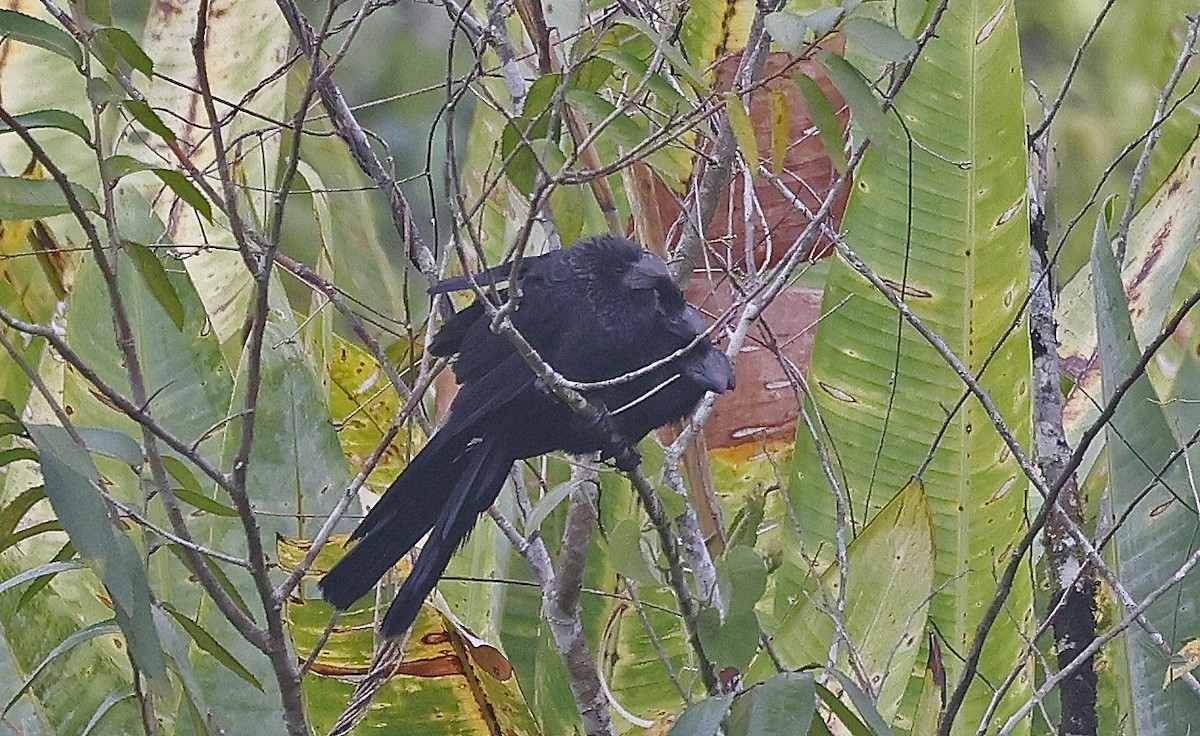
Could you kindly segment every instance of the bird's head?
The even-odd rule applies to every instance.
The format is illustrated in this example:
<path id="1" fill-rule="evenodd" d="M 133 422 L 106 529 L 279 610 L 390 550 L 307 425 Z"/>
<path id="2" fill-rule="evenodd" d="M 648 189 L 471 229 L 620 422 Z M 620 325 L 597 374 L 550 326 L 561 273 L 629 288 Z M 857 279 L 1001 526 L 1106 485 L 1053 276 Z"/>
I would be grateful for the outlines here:
<path id="1" fill-rule="evenodd" d="M 593 273 L 605 274 L 606 278 L 618 277 L 621 286 L 630 291 L 657 290 L 666 287 L 672 288 L 669 269 L 662 259 L 627 239 L 610 235 L 597 235 L 583 240 L 574 247 L 589 264 Z"/>
<path id="2" fill-rule="evenodd" d="M 671 285 L 671 279 L 669 270 L 665 262 L 656 255 L 644 250 L 639 249 L 638 258 L 628 265 L 622 279 L 624 286 L 633 291 L 652 289 L 659 289 L 666 285 Z"/>

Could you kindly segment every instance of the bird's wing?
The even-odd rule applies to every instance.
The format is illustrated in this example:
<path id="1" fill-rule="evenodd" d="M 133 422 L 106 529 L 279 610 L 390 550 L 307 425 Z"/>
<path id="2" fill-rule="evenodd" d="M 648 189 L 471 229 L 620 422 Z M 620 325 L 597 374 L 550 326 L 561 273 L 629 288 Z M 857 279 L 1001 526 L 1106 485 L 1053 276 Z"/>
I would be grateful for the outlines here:
<path id="1" fill-rule="evenodd" d="M 438 434 L 447 432 L 458 434 L 471 431 L 496 413 L 504 411 L 506 406 L 532 391 L 536 392 L 534 375 L 519 354 L 513 351 L 503 357 L 487 371 L 472 375 L 470 381 L 464 382 L 451 405 L 449 419 Z"/>
<path id="2" fill-rule="evenodd" d="M 518 277 L 522 282 L 531 277 L 544 281 L 559 281 L 575 277 L 577 269 L 576 259 L 570 256 L 568 251 L 553 251 L 542 255 L 527 256 L 522 259 Z M 451 277 L 440 281 L 429 288 L 427 293 L 436 294 L 470 290 L 475 286 L 484 286 L 493 285 L 509 281 L 512 273 L 512 262 L 507 262 L 474 274 Z"/>
<path id="3" fill-rule="evenodd" d="M 454 446 L 455 437 L 438 435 L 433 437 L 393 482 L 352 534 L 350 538 L 360 540 L 320 581 L 324 597 L 343 611 L 368 592 L 385 573 L 433 527 L 445 503 L 445 495 L 455 483 L 462 466 L 453 461 L 462 449 Z"/>
<path id="4" fill-rule="evenodd" d="M 446 357 L 459 353 L 466 335 L 475 328 L 476 323 L 485 316 L 485 311 L 481 302 L 476 301 L 446 319 L 431 341 L 429 349 L 431 354 L 441 357 Z"/>
<path id="5" fill-rule="evenodd" d="M 459 548 L 474 525 L 480 509 L 485 509 L 494 501 L 512 466 L 513 458 L 506 452 L 502 438 L 492 435 L 482 437 L 467 448 L 457 463 L 464 469 L 446 499 L 430 535 L 420 553 L 416 563 L 401 587 L 383 620 L 381 631 L 386 638 L 400 636 L 410 627 L 427 595 L 431 592 L 444 571 L 451 556 Z"/>
<path id="6" fill-rule="evenodd" d="M 498 284 L 509 280 L 511 273 L 511 263 L 506 263 L 469 275 L 462 275 L 448 278 L 438 282 L 428 289 L 428 293 L 432 295 L 460 291 L 471 290 L 473 285 L 484 286 Z M 524 261 L 522 271 L 526 266 Z"/>

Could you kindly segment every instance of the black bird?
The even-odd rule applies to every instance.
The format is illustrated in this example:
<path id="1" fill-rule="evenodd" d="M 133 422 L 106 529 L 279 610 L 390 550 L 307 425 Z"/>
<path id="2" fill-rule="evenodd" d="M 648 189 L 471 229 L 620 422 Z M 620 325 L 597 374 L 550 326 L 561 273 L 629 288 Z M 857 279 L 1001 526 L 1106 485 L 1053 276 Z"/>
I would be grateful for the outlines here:
<path id="1" fill-rule="evenodd" d="M 556 450 L 579 454 L 601 451 L 629 469 L 639 461 L 633 446 L 652 430 L 690 414 L 707 391 L 722 393 L 734 387 L 731 363 L 702 335 L 706 325 L 671 281 L 665 262 L 626 239 L 603 235 L 585 239 L 570 248 L 524 259 L 516 283 L 521 298 L 510 319 L 518 331 L 552 368 L 571 381 L 593 383 L 621 377 L 691 348 L 630 380 L 582 392 L 592 404 L 603 409 L 601 425 L 583 419 L 544 387 L 507 337 L 491 332 L 491 318 L 479 300 L 447 319 L 429 347 L 436 356 L 458 356 L 453 369 L 461 389 L 451 404 L 448 419 L 391 485 L 351 536 L 359 542 L 319 582 L 326 600 L 343 611 L 368 592 L 384 574 L 427 533 L 432 532 L 383 620 L 382 633 L 389 637 L 402 636 L 480 514 L 494 502 L 514 462 Z M 475 275 L 476 284 L 495 284 L 510 278 L 507 264 Z M 442 293 L 467 289 L 471 282 L 460 276 L 437 283 L 429 292 Z"/>

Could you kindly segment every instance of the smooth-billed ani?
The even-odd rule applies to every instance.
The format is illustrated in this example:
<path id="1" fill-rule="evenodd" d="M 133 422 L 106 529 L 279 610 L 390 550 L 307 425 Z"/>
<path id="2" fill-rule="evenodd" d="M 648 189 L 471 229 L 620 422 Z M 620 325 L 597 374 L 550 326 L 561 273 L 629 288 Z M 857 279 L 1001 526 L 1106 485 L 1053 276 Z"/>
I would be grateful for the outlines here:
<path id="1" fill-rule="evenodd" d="M 493 503 L 515 461 L 557 450 L 579 455 L 598 451 L 623 457 L 623 465 L 636 465 L 637 455 L 629 450 L 652 430 L 689 414 L 708 390 L 721 394 L 735 385 L 731 364 L 703 335 L 705 323 L 672 283 L 665 262 L 626 239 L 595 235 L 567 249 L 524 259 L 517 280 L 520 298 L 511 320 L 516 329 L 553 369 L 571 381 L 593 383 L 625 376 L 691 348 L 632 379 L 581 393 L 606 416 L 600 425 L 583 419 L 544 387 L 507 337 L 491 332 L 491 318 L 479 300 L 447 319 L 429 347 L 434 356 L 458 356 L 453 369 L 460 387 L 446 421 L 391 485 L 351 536 L 359 542 L 326 574 L 320 583 L 325 599 L 343 611 L 361 597 L 427 533 L 431 533 L 384 619 L 381 632 L 390 638 L 403 634 L 481 513 Z M 492 284 L 509 279 L 509 265 L 474 275 L 475 283 Z M 471 282 L 460 276 L 434 285 L 431 294 L 468 289 Z M 615 435 L 623 440 L 619 448 L 609 439 Z"/>

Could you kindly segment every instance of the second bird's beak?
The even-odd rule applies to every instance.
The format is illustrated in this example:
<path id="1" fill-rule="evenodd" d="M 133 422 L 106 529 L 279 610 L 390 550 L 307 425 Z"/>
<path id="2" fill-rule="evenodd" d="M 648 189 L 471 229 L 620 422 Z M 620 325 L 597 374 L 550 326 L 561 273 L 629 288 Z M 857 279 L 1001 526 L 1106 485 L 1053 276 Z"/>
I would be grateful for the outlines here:
<path id="1" fill-rule="evenodd" d="M 649 289 L 653 288 L 664 280 L 670 280 L 670 272 L 665 262 L 655 255 L 645 251 L 638 261 L 632 264 L 623 279 L 624 284 L 632 290 Z"/>

